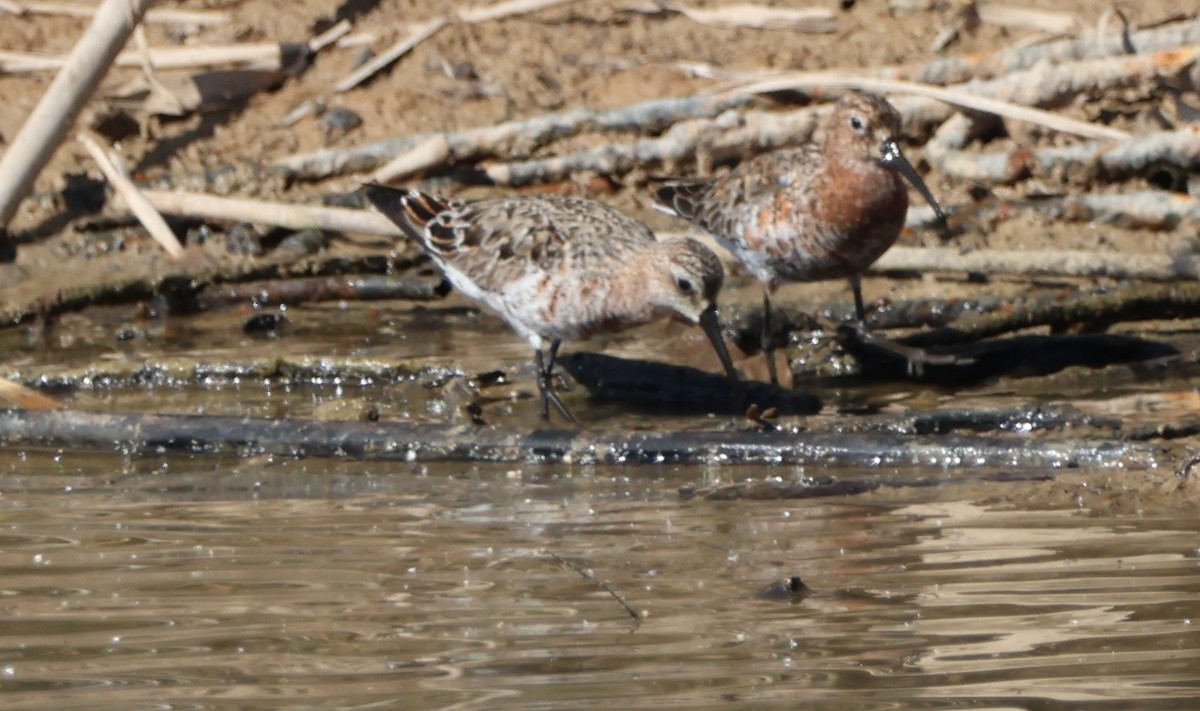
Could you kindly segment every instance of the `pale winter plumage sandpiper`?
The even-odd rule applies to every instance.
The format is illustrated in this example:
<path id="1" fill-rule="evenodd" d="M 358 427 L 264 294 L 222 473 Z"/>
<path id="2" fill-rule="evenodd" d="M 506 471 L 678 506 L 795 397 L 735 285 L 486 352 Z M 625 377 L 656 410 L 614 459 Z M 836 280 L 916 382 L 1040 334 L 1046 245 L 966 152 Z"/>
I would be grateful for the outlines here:
<path id="1" fill-rule="evenodd" d="M 534 347 L 543 417 L 547 417 L 551 403 L 568 421 L 576 422 L 554 391 L 551 375 L 561 341 L 584 340 L 595 334 L 611 333 L 669 316 L 703 327 L 736 391 L 737 377 L 720 332 L 716 301 L 725 275 L 717 257 L 698 241 L 686 237 L 659 241 L 648 227 L 614 208 L 595 201 L 574 197 L 504 197 L 476 200 L 445 199 L 416 191 L 369 185 L 363 189 L 369 202 L 422 246 L 455 288 L 496 312 Z"/>

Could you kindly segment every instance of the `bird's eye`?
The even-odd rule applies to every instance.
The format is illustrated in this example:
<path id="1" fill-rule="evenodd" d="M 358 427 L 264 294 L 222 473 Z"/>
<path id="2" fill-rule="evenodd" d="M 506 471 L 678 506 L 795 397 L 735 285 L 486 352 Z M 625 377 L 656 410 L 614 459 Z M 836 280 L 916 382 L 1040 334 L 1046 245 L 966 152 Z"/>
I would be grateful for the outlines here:
<path id="1" fill-rule="evenodd" d="M 677 288 L 684 294 L 691 294 L 694 289 L 692 282 L 686 278 L 680 276 L 676 281 Z"/>
<path id="2" fill-rule="evenodd" d="M 852 116 L 850 119 L 850 125 L 852 129 L 858 132 L 863 131 L 865 127 L 865 123 L 860 117 L 856 116 Z"/>

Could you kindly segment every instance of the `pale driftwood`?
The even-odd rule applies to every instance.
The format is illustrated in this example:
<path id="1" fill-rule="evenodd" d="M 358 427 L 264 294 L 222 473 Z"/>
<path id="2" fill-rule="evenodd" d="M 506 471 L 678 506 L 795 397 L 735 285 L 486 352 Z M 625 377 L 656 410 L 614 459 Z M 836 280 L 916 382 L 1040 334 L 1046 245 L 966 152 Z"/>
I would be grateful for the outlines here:
<path id="1" fill-rule="evenodd" d="M 316 180 L 347 172 L 369 170 L 390 159 L 395 161 L 397 168 L 381 169 L 372 177 L 376 180 L 393 179 L 436 165 L 436 161 L 463 160 L 486 155 L 527 155 L 552 140 L 571 136 L 587 130 L 655 132 L 660 131 L 683 119 L 716 115 L 729 109 L 745 105 L 755 100 L 747 95 L 722 97 L 698 96 L 646 101 L 610 110 L 576 109 L 447 133 L 424 133 L 379 141 L 349 149 L 334 149 L 287 157 L 271 167 L 293 178 Z"/>
<path id="2" fill-rule="evenodd" d="M 970 120 L 960 114 L 948 120 L 926 146 L 926 158 L 941 172 L 957 178 L 984 183 L 1012 183 L 1029 176 L 1043 177 L 1070 170 L 1073 176 L 1097 175 L 1109 178 L 1119 178 L 1145 170 L 1150 165 L 1174 166 L 1184 171 L 1194 170 L 1200 163 L 1200 125 L 1190 124 L 1178 130 L 1140 134 L 1118 142 L 1087 142 L 1070 146 L 1033 149 L 1018 147 L 1003 151 L 982 153 L 961 149 L 971 139 Z"/>
<path id="3" fill-rule="evenodd" d="M 39 173 L 71 127 L 78 113 L 90 97 L 114 58 L 118 54 L 151 2 L 147 0 L 104 0 L 97 10 L 92 22 L 75 46 L 62 70 L 57 75 L 15 138 L 11 140 L 0 160 L 0 230 L 7 224 Z"/>
<path id="4" fill-rule="evenodd" d="M 345 92 L 359 85 L 396 61 L 424 41 L 452 22 L 456 21 L 472 24 L 532 12 L 570 2 L 575 0 L 507 0 L 493 5 L 466 9 L 447 17 L 438 17 L 410 26 L 405 36 L 375 57 L 335 84 L 334 92 Z"/>
<path id="5" fill-rule="evenodd" d="M 40 2 L 24 0 L 1 0 L 0 5 L 0 12 L 6 12 L 18 16 L 35 15 L 81 17 L 93 17 L 98 7 L 94 4 L 82 4 L 58 2 Z M 143 17 L 145 22 L 159 24 L 181 24 L 207 26 L 227 24 L 231 21 L 230 13 L 210 10 L 182 10 L 165 8 L 149 9 Z"/>
<path id="6" fill-rule="evenodd" d="M 652 133 L 680 119 L 701 116 L 712 116 L 750 102 L 749 96 L 720 97 L 700 95 L 691 97 L 645 102 L 620 109 L 598 112 L 586 109 L 548 115 L 446 134 L 434 134 L 374 172 L 370 179 L 381 182 L 399 179 L 432 167 L 487 155 L 527 155 L 550 140 L 573 135 L 585 129 L 602 130 L 636 130 L 643 133 Z"/>
<path id="7" fill-rule="evenodd" d="M 672 4 L 663 5 L 664 9 L 678 12 L 697 24 L 725 27 L 745 27 L 761 29 L 774 29 L 808 33 L 828 33 L 838 31 L 838 21 L 833 12 L 826 8 L 785 8 L 746 3 L 736 3 L 712 7 L 694 7 Z"/>
<path id="8" fill-rule="evenodd" d="M 316 229 L 393 237 L 401 235 L 398 228 L 386 218 L 372 211 L 318 206 L 281 204 L 249 199 L 230 198 L 198 193 L 146 190 L 141 193 L 159 212 L 177 215 L 283 227 L 295 230 Z"/>
<path id="9" fill-rule="evenodd" d="M 122 198 L 153 239 L 165 250 L 172 259 L 179 260 L 184 254 L 183 247 L 162 216 L 146 199 L 128 177 L 124 171 L 119 168 L 96 141 L 85 133 L 80 133 L 77 138 L 95 161 L 109 183 Z"/>
<path id="10" fill-rule="evenodd" d="M 185 415 L 160 415 L 55 410 L 38 412 L 0 412 L 0 443 L 9 446 L 46 446 L 125 452 L 268 453 L 291 457 L 327 457 L 403 461 L 571 462 L 575 464 L 655 464 L 704 463 L 723 466 L 746 465 L 808 465 L 826 470 L 837 467 L 871 470 L 866 478 L 849 470 L 838 475 L 841 481 L 867 481 L 878 487 L 880 469 L 920 465 L 933 461 L 948 469 L 956 466 L 976 473 L 980 467 L 1027 467 L 1050 471 L 1072 466 L 1121 470 L 1169 466 L 1179 457 L 1159 443 L 1122 442 L 1097 438 L 1029 437 L 1023 434 L 919 436 L 884 432 L 859 433 L 725 430 L 661 432 L 543 429 L 528 431 L 509 428 L 387 422 L 350 422 Z"/>
<path id="11" fill-rule="evenodd" d="M 1027 69 L 1039 64 L 1049 65 L 1128 54 L 1121 34 L 1107 34 L 1099 38 L 1089 33 L 1087 37 L 1005 49 L 991 54 L 976 54 L 938 59 L 916 68 L 898 67 L 879 69 L 879 78 L 906 79 L 921 83 L 943 85 L 959 83 L 973 79 L 985 79 Z M 1180 22 L 1145 29 L 1132 33 L 1129 42 L 1138 53 L 1151 53 L 1200 43 L 1200 19 L 1190 19 Z"/>
<path id="12" fill-rule="evenodd" d="M 927 248 L 893 247 L 869 268 L 872 273 L 899 271 L 922 273 L 974 273 L 988 275 L 1017 275 L 1025 277 L 1056 276 L 1172 281 L 1179 280 L 1195 280 L 1200 278 L 1200 258 L 1193 256 L 1177 256 L 1149 253 L 1137 254 L 1063 250 L 1005 250 L 983 249 L 964 252 L 954 248 Z"/>
<path id="13" fill-rule="evenodd" d="M 136 51 L 120 52 L 112 63 L 119 67 L 140 67 L 148 55 L 150 63 L 158 70 L 239 66 L 268 69 L 282 68 L 290 63 L 292 57 L 307 45 L 303 43 L 290 44 L 256 43 L 250 44 L 191 47 L 164 47 L 150 48 L 144 53 Z M 51 70 L 61 68 L 69 61 L 69 57 L 5 51 L 0 53 L 0 72 L 14 73 Z"/>
<path id="14" fill-rule="evenodd" d="M 43 410 L 54 409 L 63 407 L 63 403 L 59 400 L 33 389 L 12 381 L 0 378 L 0 400 L 9 402 L 19 408 L 27 410 Z"/>

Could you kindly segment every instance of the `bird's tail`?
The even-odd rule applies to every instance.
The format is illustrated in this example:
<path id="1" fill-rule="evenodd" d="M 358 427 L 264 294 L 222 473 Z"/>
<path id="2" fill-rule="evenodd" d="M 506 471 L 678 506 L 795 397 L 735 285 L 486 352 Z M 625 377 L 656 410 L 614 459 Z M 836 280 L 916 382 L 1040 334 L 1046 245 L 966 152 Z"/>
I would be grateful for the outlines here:
<path id="1" fill-rule="evenodd" d="M 377 210 L 400 228 L 406 236 L 419 242 L 428 248 L 434 246 L 429 243 L 431 236 L 429 224 L 437 215 L 451 207 L 446 200 L 414 189 L 399 189 L 377 184 L 366 184 L 362 189 L 364 196 Z"/>
<path id="2" fill-rule="evenodd" d="M 690 221 L 696 218 L 700 201 L 709 186 L 708 181 L 692 180 L 669 179 L 661 182 L 655 189 L 655 208 L 663 212 L 675 215 Z"/>

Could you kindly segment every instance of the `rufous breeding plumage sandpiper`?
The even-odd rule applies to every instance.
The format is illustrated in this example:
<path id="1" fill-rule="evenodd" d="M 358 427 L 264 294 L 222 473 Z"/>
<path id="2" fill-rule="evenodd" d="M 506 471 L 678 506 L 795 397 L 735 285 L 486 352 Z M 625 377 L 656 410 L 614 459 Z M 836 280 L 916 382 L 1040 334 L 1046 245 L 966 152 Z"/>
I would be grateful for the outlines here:
<path id="1" fill-rule="evenodd" d="M 721 335 L 716 302 L 725 274 L 716 254 L 696 240 L 684 237 L 659 241 L 648 227 L 607 204 L 577 197 L 521 196 L 468 200 L 439 198 L 414 189 L 404 190 L 369 184 L 362 189 L 369 202 L 423 248 L 455 288 L 493 310 L 534 347 L 543 417 L 548 417 L 551 403 L 568 422 L 577 422 L 555 393 L 551 376 L 561 341 L 584 340 L 595 334 L 615 332 L 670 316 L 702 327 L 718 355 L 736 395 L 740 397 L 737 376 Z"/>
<path id="2" fill-rule="evenodd" d="M 859 335 L 865 339 L 888 345 L 918 366 L 923 352 L 867 334 L 860 275 L 895 243 L 903 227 L 909 202 L 903 175 L 932 206 L 939 220 L 945 218 L 935 199 L 899 148 L 901 116 L 885 98 L 852 90 L 840 98 L 817 132 L 821 139 L 802 146 L 776 150 L 744 161 L 726 174 L 712 179 L 666 181 L 655 191 L 659 208 L 681 217 L 710 233 L 764 285 L 763 345 L 772 382 L 777 382 L 770 321 L 770 294 L 782 283 L 848 278 L 853 290 Z"/>

